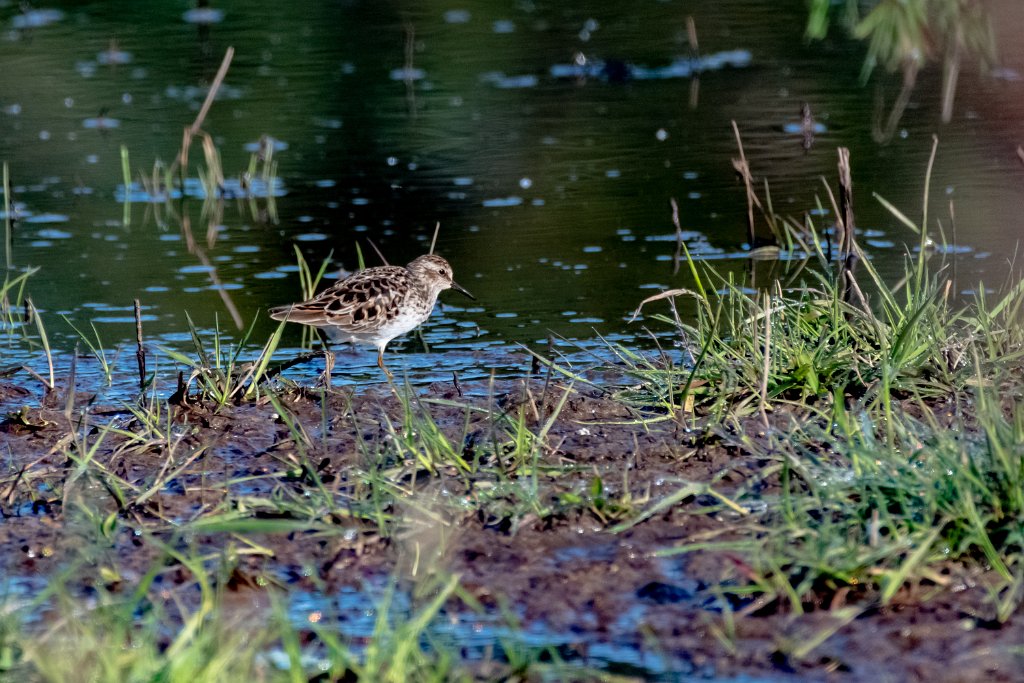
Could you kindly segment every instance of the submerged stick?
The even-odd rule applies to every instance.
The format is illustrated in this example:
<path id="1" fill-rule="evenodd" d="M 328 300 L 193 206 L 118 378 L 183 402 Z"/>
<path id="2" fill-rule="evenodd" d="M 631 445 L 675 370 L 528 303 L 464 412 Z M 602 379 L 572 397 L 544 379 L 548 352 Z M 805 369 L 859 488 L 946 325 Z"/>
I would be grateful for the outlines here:
<path id="1" fill-rule="evenodd" d="M 140 391 L 144 391 L 145 387 L 146 367 L 146 355 L 143 343 L 143 337 L 141 315 L 141 307 L 139 299 L 134 299 L 134 311 L 136 327 L 136 333 L 137 349 L 136 354 L 139 373 L 139 385 Z"/>

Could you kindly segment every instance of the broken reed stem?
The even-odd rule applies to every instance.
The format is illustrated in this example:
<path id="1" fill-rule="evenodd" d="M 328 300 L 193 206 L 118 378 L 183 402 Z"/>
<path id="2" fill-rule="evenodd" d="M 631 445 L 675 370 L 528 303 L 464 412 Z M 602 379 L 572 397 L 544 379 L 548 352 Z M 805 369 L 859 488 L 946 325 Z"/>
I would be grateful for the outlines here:
<path id="1" fill-rule="evenodd" d="M 226 50 L 225 55 L 196 118 L 191 125 L 184 129 L 182 145 L 177 161 L 181 174 L 185 175 L 188 162 L 188 155 L 192 137 L 199 131 L 225 78 L 234 54 L 234 48 L 230 45 Z"/>
<path id="2" fill-rule="evenodd" d="M 78 345 L 76 342 L 75 351 L 71 358 L 70 367 L 67 380 L 65 399 L 64 415 L 70 425 L 73 425 L 72 417 L 74 406 L 77 369 Z"/>
<path id="3" fill-rule="evenodd" d="M 740 174 L 744 182 L 747 199 L 748 235 L 748 243 L 752 250 L 755 246 L 755 236 L 754 209 L 755 205 L 759 208 L 761 207 L 760 202 L 754 193 L 752 186 L 752 178 L 747 160 L 746 160 L 739 131 L 735 120 L 731 121 L 740 154 L 740 159 L 732 159 L 734 169 Z"/>
<path id="4" fill-rule="evenodd" d="M 220 87 L 221 87 L 234 55 L 234 48 L 229 46 L 226 51 L 223 60 L 213 81 L 202 106 L 196 118 L 189 129 L 193 135 L 200 129 Z"/>
<path id="5" fill-rule="evenodd" d="M 676 250 L 673 259 L 673 275 L 677 275 L 680 268 L 683 243 L 683 235 L 679 218 L 678 204 L 674 197 L 670 199 L 670 205 L 672 209 L 672 221 L 676 231 Z"/>
<path id="6" fill-rule="evenodd" d="M 841 227 L 840 244 L 840 254 L 844 257 L 854 252 L 854 232 L 855 228 L 852 193 L 852 174 L 850 164 L 849 148 L 841 147 L 838 150 L 838 164 L 840 191 L 839 196 L 839 213 L 838 218 Z"/>
<path id="7" fill-rule="evenodd" d="M 696 28 L 694 19 L 692 15 L 688 15 L 685 19 L 688 45 L 691 52 L 691 56 L 695 59 L 699 57 L 699 46 Z"/>
<path id="8" fill-rule="evenodd" d="M 938 136 L 933 134 L 932 139 L 932 146 L 926 171 L 922 202 L 922 218 L 920 227 L 922 239 L 922 246 L 926 242 L 928 221 L 928 204 L 930 193 L 930 187 L 934 164 L 937 152 L 937 148 L 939 141 Z"/>
<path id="9" fill-rule="evenodd" d="M 381 260 L 383 265 L 389 265 L 388 261 L 376 244 L 371 240 L 367 238 L 367 241 L 376 253 Z"/>
<path id="10" fill-rule="evenodd" d="M 143 337 L 141 315 L 141 307 L 139 299 L 134 299 L 134 311 L 136 327 L 136 333 L 137 349 L 136 354 L 139 372 L 139 385 L 140 391 L 144 391 L 145 387 L 146 367 L 146 354 L 143 342 Z"/>
<path id="11" fill-rule="evenodd" d="M 435 225 L 435 230 L 432 239 L 429 253 L 433 254 L 435 249 L 437 237 L 438 237 L 440 227 L 440 223 L 438 220 Z"/>

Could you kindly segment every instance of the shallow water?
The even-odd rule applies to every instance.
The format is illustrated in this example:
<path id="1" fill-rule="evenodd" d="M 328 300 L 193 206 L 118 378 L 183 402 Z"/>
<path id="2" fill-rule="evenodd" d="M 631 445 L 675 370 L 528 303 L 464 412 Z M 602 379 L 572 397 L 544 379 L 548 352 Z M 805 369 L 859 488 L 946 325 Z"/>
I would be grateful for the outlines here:
<path id="1" fill-rule="evenodd" d="M 737 121 L 754 175 L 769 181 L 775 208 L 798 217 L 829 201 L 820 177 L 835 185 L 837 145 L 852 149 L 856 212 L 864 244 L 881 273 L 894 274 L 918 238 L 872 198 L 875 192 L 918 220 L 933 133 L 941 138 L 931 183 L 930 223 L 940 220 L 951 244 L 942 250 L 961 292 L 1002 286 L 1017 244 L 1024 193 L 1012 122 L 1024 92 L 1020 58 L 1005 40 L 1000 71 L 962 77 L 951 124 L 939 122 L 939 68 L 926 70 L 890 142 L 872 140 L 876 96 L 891 104 L 899 84 L 879 74 L 866 88 L 858 80 L 864 48 L 839 34 L 819 44 L 803 42 L 803 7 L 780 8 L 749 0 L 731 0 L 697 8 L 698 58 L 686 43 L 685 17 L 695 9 L 672 2 L 644 4 L 642 12 L 603 2 L 582 10 L 557 3 L 390 5 L 298 3 L 287 13 L 271 2 L 219 2 L 216 13 L 186 14 L 181 7 L 110 1 L 6 16 L 1 34 L 8 86 L 0 96 L 0 150 L 10 167 L 16 212 L 12 259 L 16 268 L 40 266 L 28 289 L 56 348 L 70 350 L 80 341 L 63 316 L 113 350 L 135 340 L 132 299 L 142 301 L 147 343 L 189 349 L 186 313 L 206 335 L 216 327 L 235 338 L 254 321 L 257 343 L 274 329 L 264 310 L 299 297 L 295 247 L 315 266 L 333 254 L 332 273 L 357 266 L 356 244 L 371 265 L 378 262 L 371 241 L 395 264 L 426 251 L 436 222 L 442 223 L 438 251 L 452 262 L 457 280 L 479 297 L 475 304 L 450 294 L 423 334 L 431 349 L 444 352 L 444 367 L 413 338 L 395 350 L 394 369 L 425 380 L 509 370 L 508 347 L 545 345 L 551 333 L 599 346 L 598 334 L 648 345 L 642 324 L 626 322 L 639 301 L 661 289 L 691 285 L 686 269 L 674 275 L 675 234 L 667 201 L 677 198 L 685 241 L 692 255 L 740 277 L 748 275 L 744 194 L 729 161 L 738 154 L 729 121 Z M 256 199 L 204 204 L 194 169 L 203 156 L 196 140 L 186 196 L 153 202 L 140 181 L 158 159 L 170 164 L 228 45 L 237 53 L 204 127 L 218 144 L 226 175 L 238 179 L 262 135 L 274 139 L 277 184 L 258 190 Z M 372 350 L 340 355 L 339 368 L 357 378 L 376 378 Z M 41 355 L 14 332 L 3 343 L 5 363 L 26 360 L 39 371 Z M 815 142 L 808 152 L 795 128 L 804 101 L 816 116 Z M 1023 23 L 1018 8 L 998 5 L 997 31 L 1005 38 Z M 128 149 L 133 185 L 126 194 L 122 179 L 122 145 Z M 286 333 L 283 355 L 293 352 L 302 337 L 296 325 Z M 756 265 L 760 279 L 791 267 L 784 262 Z M 118 360 L 129 373 L 135 360 L 129 348 Z M 313 378 L 320 369 L 309 367 L 293 376 Z"/>
<path id="2" fill-rule="evenodd" d="M 639 642 L 628 642 L 620 636 L 625 630 L 636 631 L 636 626 L 624 623 L 608 625 L 603 638 L 588 632 L 563 632 L 535 622 L 525 629 L 515 624 L 520 615 L 447 610 L 443 612 L 426 631 L 430 644 L 460 653 L 464 660 L 472 662 L 492 658 L 502 661 L 508 649 L 520 652 L 557 652 L 566 664 L 654 681 L 714 680 L 718 683 L 768 683 L 781 679 L 768 674 L 756 675 L 718 676 L 713 665 L 698 666 L 684 657 L 646 648 Z M 325 627 L 333 623 L 349 642 L 371 641 L 374 636 L 381 606 L 385 604 L 385 588 L 368 585 L 363 590 L 345 589 L 333 595 L 318 593 L 296 593 L 291 596 L 288 607 L 289 617 L 296 628 L 308 627 L 310 623 Z M 414 601 L 406 591 L 398 590 L 391 593 L 387 619 L 390 625 L 407 621 L 415 617 Z M 642 603 L 629 615 L 624 615 L 622 622 L 633 620 L 640 625 L 647 616 Z M 286 654 L 272 652 L 267 655 L 284 668 L 289 664 Z M 316 654 L 310 653 L 311 664 L 315 663 Z"/>

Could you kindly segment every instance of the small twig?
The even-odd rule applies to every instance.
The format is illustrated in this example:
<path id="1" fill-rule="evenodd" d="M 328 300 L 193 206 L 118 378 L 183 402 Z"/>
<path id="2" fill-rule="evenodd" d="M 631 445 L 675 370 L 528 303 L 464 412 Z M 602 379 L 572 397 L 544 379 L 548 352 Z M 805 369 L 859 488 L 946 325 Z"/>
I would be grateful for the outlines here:
<path id="1" fill-rule="evenodd" d="M 22 370 L 26 371 L 27 373 L 42 384 L 47 391 L 52 390 L 52 386 L 47 382 L 48 381 L 30 367 L 26 366 L 22 366 Z"/>
<path id="2" fill-rule="evenodd" d="M 143 342 L 143 338 L 141 314 L 141 307 L 139 299 L 134 299 L 134 309 L 136 328 L 136 334 L 137 348 L 136 355 L 139 373 L 139 385 L 140 391 L 145 391 L 146 363 L 146 354 Z"/>
<path id="3" fill-rule="evenodd" d="M 10 505 L 13 501 L 13 497 L 17 487 L 24 477 L 25 473 L 29 466 L 25 465 L 20 469 L 15 477 L 11 482 L 7 492 L 2 497 L 6 505 Z"/>
<path id="4" fill-rule="evenodd" d="M 456 389 L 457 393 L 460 398 L 464 395 L 460 384 L 458 376 L 456 371 L 452 372 L 454 388 Z"/>

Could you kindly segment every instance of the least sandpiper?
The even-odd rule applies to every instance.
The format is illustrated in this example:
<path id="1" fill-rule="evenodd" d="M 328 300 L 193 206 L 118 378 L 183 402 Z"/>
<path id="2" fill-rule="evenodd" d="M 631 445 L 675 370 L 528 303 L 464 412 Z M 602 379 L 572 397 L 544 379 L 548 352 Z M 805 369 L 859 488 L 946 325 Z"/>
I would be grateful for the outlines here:
<path id="1" fill-rule="evenodd" d="M 452 268 L 444 258 L 428 253 L 417 258 L 406 266 L 378 266 L 359 271 L 333 285 L 308 301 L 269 309 L 270 316 L 277 320 L 296 322 L 320 328 L 335 340 L 374 345 L 378 350 L 378 365 L 388 377 L 393 377 L 383 362 L 384 349 L 391 340 L 414 329 L 429 318 L 439 293 L 451 288 L 474 300 L 473 295 L 452 280 Z"/>

